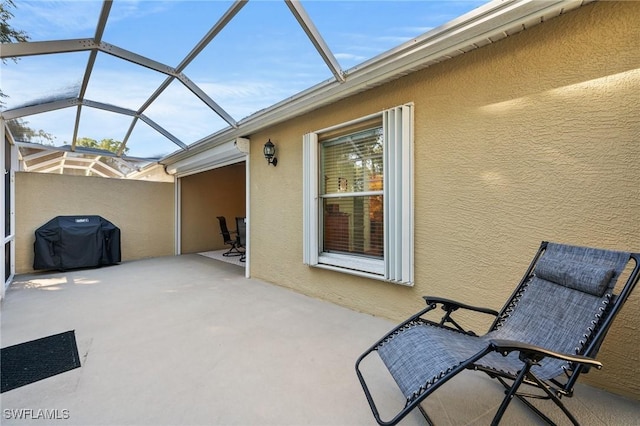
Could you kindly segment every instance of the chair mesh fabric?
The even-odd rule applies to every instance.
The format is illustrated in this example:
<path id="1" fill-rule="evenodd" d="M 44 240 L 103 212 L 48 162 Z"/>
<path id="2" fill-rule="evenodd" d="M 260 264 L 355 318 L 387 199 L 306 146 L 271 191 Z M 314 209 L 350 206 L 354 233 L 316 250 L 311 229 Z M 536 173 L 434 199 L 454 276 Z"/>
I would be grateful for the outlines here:
<path id="1" fill-rule="evenodd" d="M 601 298 L 537 278 L 533 277 L 522 296 L 517 306 L 500 328 L 487 334 L 482 338 L 488 343 L 488 339 L 501 339 L 512 340 L 531 344 L 562 353 L 575 354 L 580 352 L 587 337 L 595 327 L 608 301 L 607 295 Z M 548 358 L 541 362 L 541 366 L 533 366 L 532 371 L 535 375 L 544 380 L 555 377 L 562 373 L 567 364 L 559 360 Z M 491 369 L 492 365 L 487 362 L 492 358 L 488 357 L 478 361 L 482 365 Z M 523 363 L 516 361 L 516 370 L 508 370 L 504 372 L 515 374 Z M 511 353 L 510 357 L 517 359 L 517 353 Z"/>
<path id="2" fill-rule="evenodd" d="M 407 399 L 411 399 L 421 393 L 441 377 L 483 348 L 485 344 L 476 337 L 419 322 L 405 329 L 378 348 L 378 352 L 402 392 Z"/>
<path id="3" fill-rule="evenodd" d="M 600 297 L 587 292 L 592 286 L 588 282 L 583 291 L 543 279 L 534 274 L 506 306 L 496 328 L 483 336 L 474 336 L 444 328 L 428 321 L 415 321 L 387 338 L 377 349 L 380 356 L 406 398 L 410 402 L 448 374 L 452 370 L 488 347 L 490 339 L 512 340 L 531 344 L 562 353 L 581 354 L 585 344 L 611 299 L 611 293 L 617 279 L 629 260 L 629 253 L 616 252 L 549 243 L 541 259 L 550 258 L 557 262 L 571 262 L 573 266 L 583 264 L 587 270 L 594 266 L 613 269 L 613 276 L 606 285 L 606 292 Z M 492 351 L 475 364 L 500 372 L 516 375 L 523 365 L 515 351 L 506 356 Z M 565 362 L 548 357 L 530 371 L 540 379 L 547 380 L 560 375 L 569 365 Z"/>

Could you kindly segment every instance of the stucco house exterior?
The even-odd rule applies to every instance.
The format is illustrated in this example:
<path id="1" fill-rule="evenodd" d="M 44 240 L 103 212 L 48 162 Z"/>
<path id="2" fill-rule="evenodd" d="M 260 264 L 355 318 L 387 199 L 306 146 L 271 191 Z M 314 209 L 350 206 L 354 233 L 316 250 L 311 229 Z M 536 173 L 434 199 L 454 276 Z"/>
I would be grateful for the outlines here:
<path id="1" fill-rule="evenodd" d="M 189 159 L 184 153 L 160 161 L 176 177 L 175 182 L 139 182 L 15 173 L 15 273 L 30 271 L 33 230 L 53 215 L 70 213 L 99 190 L 109 202 L 98 201 L 94 212 L 109 218 L 123 228 L 123 260 L 170 255 L 221 247 L 214 221 L 216 206 L 225 205 L 230 215 L 247 216 L 249 242 L 246 275 L 357 310 L 400 321 L 423 307 L 422 295 L 435 295 L 499 310 L 521 277 L 542 240 L 640 252 L 637 225 L 640 218 L 640 2 L 592 2 L 442 61 L 416 64 L 370 84 L 354 85 L 348 95 L 334 96 L 328 86 L 323 103 L 308 109 L 304 103 L 277 106 L 243 129 L 248 133 L 217 136 L 188 155 L 203 153 L 239 137 L 249 140 L 250 149 L 233 161 L 208 168 L 206 162 L 189 170 L 174 166 Z M 587 383 L 640 400 L 640 294 L 635 293 L 624 307 L 599 356 L 606 368 L 583 376 Z M 336 218 L 332 230 L 342 222 L 346 228 L 330 243 L 341 244 L 343 256 L 331 256 L 331 248 L 323 248 L 322 235 L 332 213 Z M 366 172 L 348 175 L 327 159 L 341 155 L 352 166 L 358 161 L 371 160 Z M 276 145 L 277 168 L 266 163 L 262 148 L 269 139 Z M 377 151 L 383 145 L 385 150 L 397 149 L 397 155 L 384 156 Z M 369 153 L 355 161 L 354 153 L 367 149 Z M 388 206 L 383 219 L 381 211 L 384 201 Z"/>

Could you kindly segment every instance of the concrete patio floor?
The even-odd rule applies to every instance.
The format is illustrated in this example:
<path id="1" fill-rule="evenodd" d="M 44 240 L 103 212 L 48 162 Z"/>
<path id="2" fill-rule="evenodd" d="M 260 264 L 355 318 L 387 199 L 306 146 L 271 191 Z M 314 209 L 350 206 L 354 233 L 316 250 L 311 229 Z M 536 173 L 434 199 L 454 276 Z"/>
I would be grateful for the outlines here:
<path id="1" fill-rule="evenodd" d="M 74 425 L 371 425 L 375 423 L 353 369 L 358 356 L 393 325 L 390 321 L 354 311 L 254 279 L 245 279 L 243 268 L 194 254 L 128 262 L 105 268 L 18 276 L 7 292 L 1 308 L 1 343 L 3 347 L 74 329 L 83 367 L 1 394 L 2 425 L 53 424 Z M 424 406 L 438 425 L 488 425 L 502 397 L 501 385 L 483 375 L 469 372 L 459 376 L 432 395 Z M 575 397 L 565 401 L 584 425 L 640 425 L 640 403 L 579 384 Z M 544 424 L 515 400 L 508 408 L 502 425 Z M 68 418 L 57 420 L 15 419 L 18 409 L 57 410 Z M 386 407 L 402 401 L 396 390 L 391 387 L 378 392 Z M 418 412 L 401 421 L 401 425 L 426 425 Z M 561 425 L 569 423 L 547 402 L 543 402 Z M 390 378 L 376 375 L 373 384 L 381 388 Z"/>

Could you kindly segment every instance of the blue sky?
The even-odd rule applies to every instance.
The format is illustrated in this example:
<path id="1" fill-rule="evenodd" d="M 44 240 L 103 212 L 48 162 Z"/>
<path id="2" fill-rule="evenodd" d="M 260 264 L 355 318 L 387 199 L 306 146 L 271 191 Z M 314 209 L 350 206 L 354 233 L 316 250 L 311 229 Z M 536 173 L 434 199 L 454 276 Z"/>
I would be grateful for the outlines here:
<path id="1" fill-rule="evenodd" d="M 237 121 L 332 77 L 331 73 L 283 1 L 250 0 L 224 29 L 183 72 Z M 487 1 L 316 1 L 301 2 L 344 71 L 351 68 L 480 6 Z M 114 0 L 102 41 L 174 67 L 183 59 L 230 6 L 230 1 L 133 1 Z M 64 97 L 77 92 L 89 56 L 88 52 L 22 57 L 16 65 L 10 61 L 2 67 L 2 89 L 8 96 L 7 109 L 52 97 Z M 103 2 L 94 0 L 58 1 L 17 1 L 12 26 L 28 33 L 33 41 L 92 38 Z M 163 75 L 100 52 L 84 98 L 137 110 L 164 79 Z M 226 123 L 176 80 L 144 113 L 187 145 L 226 127 Z M 123 139 L 131 122 L 130 117 L 91 108 L 83 108 L 79 137 Z M 24 118 L 31 126 L 54 134 L 56 146 L 71 141 L 76 108 L 65 109 Z M 144 124 L 139 122 L 129 142 L 130 156 L 162 156 L 177 150 L 177 146 Z"/>

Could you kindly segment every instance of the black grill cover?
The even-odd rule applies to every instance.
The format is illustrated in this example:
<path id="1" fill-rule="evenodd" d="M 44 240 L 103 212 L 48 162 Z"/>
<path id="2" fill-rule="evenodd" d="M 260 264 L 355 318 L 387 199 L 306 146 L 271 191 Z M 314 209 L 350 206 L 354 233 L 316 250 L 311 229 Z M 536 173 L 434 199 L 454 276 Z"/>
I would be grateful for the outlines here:
<path id="1" fill-rule="evenodd" d="M 121 261 L 120 240 L 120 229 L 107 220 L 99 216 L 58 216 L 46 223 L 35 231 L 34 255 L 34 269 L 56 269 L 63 270 L 115 264 Z"/>

